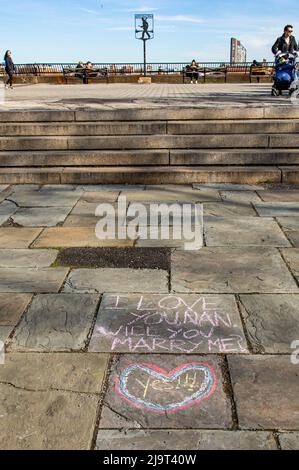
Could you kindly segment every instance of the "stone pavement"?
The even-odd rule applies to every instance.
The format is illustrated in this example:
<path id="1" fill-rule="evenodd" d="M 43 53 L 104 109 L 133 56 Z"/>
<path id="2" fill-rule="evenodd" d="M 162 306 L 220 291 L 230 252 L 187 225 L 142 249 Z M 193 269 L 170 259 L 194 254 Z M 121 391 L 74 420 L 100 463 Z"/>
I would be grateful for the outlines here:
<path id="1" fill-rule="evenodd" d="M 211 184 L 187 186 L 66 186 L 0 186 L 0 340 L 5 343 L 5 362 L 0 367 L 0 449 L 151 449 L 166 450 L 187 449 L 299 449 L 299 366 L 291 362 L 292 342 L 299 340 L 299 189 L 295 187 L 222 185 Z M 96 207 L 102 202 L 117 207 L 120 195 L 127 197 L 127 210 L 134 203 L 199 203 L 203 205 L 204 247 L 195 251 L 185 251 L 182 241 L 178 242 L 174 236 L 168 240 L 148 240 L 125 236 L 119 240 L 101 240 L 95 236 L 95 227 L 100 218 L 95 216 Z M 151 257 L 154 249 L 159 249 L 159 256 L 150 263 L 145 262 L 146 254 Z M 147 227 L 148 219 L 144 217 L 141 225 Z M 122 234 L 127 223 L 121 220 Z"/>
<path id="2" fill-rule="evenodd" d="M 27 110 L 44 110 L 48 109 L 67 110 L 95 108 L 100 110 L 161 108 L 169 106 L 183 107 L 210 106 L 254 106 L 292 105 L 288 95 L 272 98 L 271 93 L 271 84 L 243 84 L 217 83 L 215 84 L 155 84 L 149 85 L 127 84 L 64 85 L 39 84 L 35 85 L 16 85 L 13 90 L 3 91 L 3 100 L 0 107 L 4 110 L 14 109 L 18 110 L 22 109 Z"/>

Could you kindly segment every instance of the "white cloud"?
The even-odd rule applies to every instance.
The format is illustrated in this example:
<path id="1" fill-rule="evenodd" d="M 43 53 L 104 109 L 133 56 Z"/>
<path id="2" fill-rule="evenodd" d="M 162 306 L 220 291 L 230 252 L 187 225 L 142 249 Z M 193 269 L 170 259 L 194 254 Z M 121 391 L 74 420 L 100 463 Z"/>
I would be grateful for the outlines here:
<path id="1" fill-rule="evenodd" d="M 150 12 L 157 11 L 160 9 L 158 8 L 146 6 L 140 6 L 142 7 L 130 8 L 119 9 L 116 11 L 120 11 L 132 13 L 146 13 Z"/>
<path id="2" fill-rule="evenodd" d="M 120 26 L 118 27 L 113 27 L 105 28 L 106 31 L 132 31 L 135 29 L 131 26 Z"/>
<path id="3" fill-rule="evenodd" d="M 97 15 L 102 14 L 98 11 L 85 8 L 79 8 L 79 10 L 84 11 L 82 12 L 90 14 L 94 15 Z"/>
<path id="4" fill-rule="evenodd" d="M 162 21 L 173 22 L 181 22 L 198 23 L 202 23 L 205 21 L 201 18 L 196 16 L 186 15 L 179 15 L 169 16 L 157 15 L 156 18 L 156 20 Z"/>

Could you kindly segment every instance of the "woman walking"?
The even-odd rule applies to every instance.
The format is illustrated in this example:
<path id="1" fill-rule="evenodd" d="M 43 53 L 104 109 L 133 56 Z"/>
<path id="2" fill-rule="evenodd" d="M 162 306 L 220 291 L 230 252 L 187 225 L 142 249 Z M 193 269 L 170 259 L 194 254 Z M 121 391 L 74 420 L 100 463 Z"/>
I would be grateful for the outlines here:
<path id="1" fill-rule="evenodd" d="M 9 86 L 10 89 L 13 89 L 13 76 L 16 72 L 16 68 L 12 59 L 11 51 L 9 49 L 5 54 L 4 58 L 5 64 L 5 70 L 9 78 L 8 79 L 5 85 L 5 87 Z"/>

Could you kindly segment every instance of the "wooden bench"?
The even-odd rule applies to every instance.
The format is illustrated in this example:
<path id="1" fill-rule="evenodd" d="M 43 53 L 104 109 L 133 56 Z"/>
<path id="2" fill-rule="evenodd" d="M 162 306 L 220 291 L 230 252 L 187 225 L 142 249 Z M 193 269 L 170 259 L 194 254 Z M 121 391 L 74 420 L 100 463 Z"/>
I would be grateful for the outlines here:
<path id="1" fill-rule="evenodd" d="M 273 73 L 273 68 L 265 66 L 259 65 L 251 65 L 250 70 L 249 79 L 251 84 L 253 78 L 256 78 L 257 82 L 260 83 L 260 79 L 263 78 L 268 77 L 272 77 Z"/>
<path id="2" fill-rule="evenodd" d="M 107 69 L 91 69 L 81 68 L 83 69 L 77 68 L 63 68 L 63 74 L 66 84 L 68 83 L 68 78 L 75 78 L 80 79 L 84 84 L 85 80 L 87 85 L 89 80 L 89 79 L 101 77 L 105 77 L 108 83 L 108 73 Z"/>

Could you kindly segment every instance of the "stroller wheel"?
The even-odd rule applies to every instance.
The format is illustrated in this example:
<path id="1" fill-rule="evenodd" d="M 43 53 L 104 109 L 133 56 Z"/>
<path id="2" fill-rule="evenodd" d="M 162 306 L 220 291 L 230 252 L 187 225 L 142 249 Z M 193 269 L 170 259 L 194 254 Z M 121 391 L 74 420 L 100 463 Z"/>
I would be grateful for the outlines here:
<path id="1" fill-rule="evenodd" d="M 279 90 L 279 94 L 281 97 L 282 93 L 282 90 Z"/>
<path id="2" fill-rule="evenodd" d="M 275 88 L 272 88 L 271 95 L 274 96 L 278 96 L 279 95 L 279 91 Z"/>

